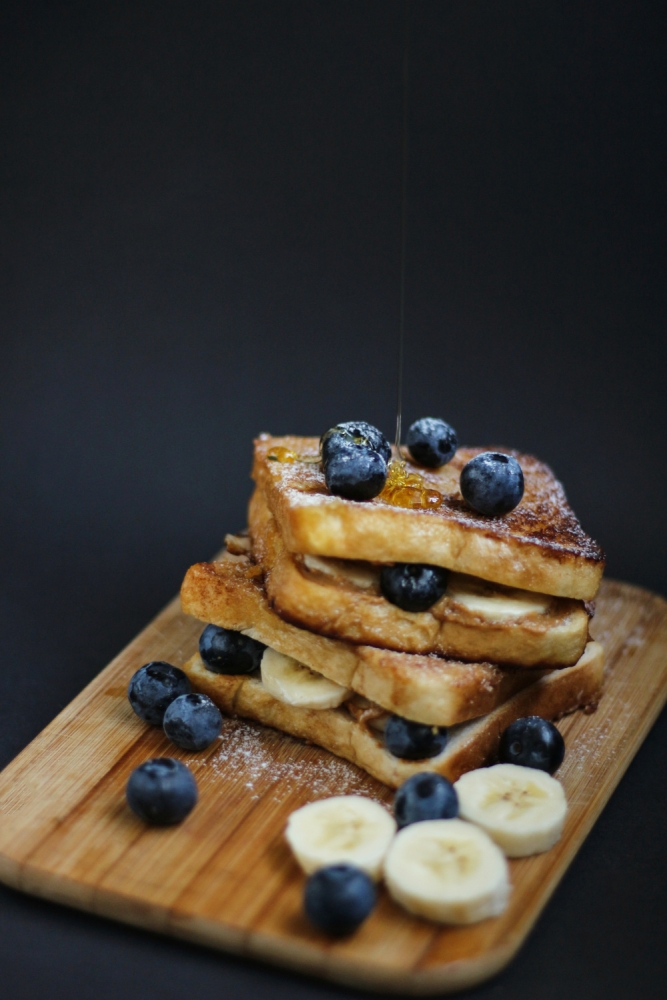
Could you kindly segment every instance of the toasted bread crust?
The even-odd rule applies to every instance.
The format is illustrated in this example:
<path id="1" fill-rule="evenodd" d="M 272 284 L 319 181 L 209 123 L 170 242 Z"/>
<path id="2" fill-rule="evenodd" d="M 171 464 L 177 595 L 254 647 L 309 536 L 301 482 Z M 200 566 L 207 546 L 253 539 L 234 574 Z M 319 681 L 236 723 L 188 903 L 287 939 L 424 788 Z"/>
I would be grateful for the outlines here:
<path id="1" fill-rule="evenodd" d="M 196 689 L 212 698 L 224 711 L 253 719 L 296 737 L 311 741 L 357 765 L 390 787 L 396 787 L 413 774 L 424 771 L 435 771 L 454 781 L 465 772 L 490 763 L 496 755 L 501 733 L 515 719 L 528 715 L 538 715 L 552 720 L 581 707 L 597 703 L 602 689 L 603 673 L 603 649 L 598 643 L 590 642 L 577 665 L 566 669 L 548 673 L 489 714 L 459 727 L 451 732 L 447 748 L 436 758 L 415 762 L 396 758 L 387 751 L 380 736 L 355 720 L 344 708 L 318 711 L 285 705 L 272 697 L 256 677 L 223 676 L 208 671 L 197 653 L 183 667 Z"/>
<path id="2" fill-rule="evenodd" d="M 308 571 L 302 557 L 287 550 L 262 491 L 257 488 L 250 502 L 248 520 L 254 555 L 264 570 L 264 586 L 272 605 L 286 620 L 327 636 L 409 653 L 433 653 L 467 661 L 487 661 L 531 667 L 564 667 L 578 662 L 587 641 L 589 617 L 582 603 L 569 599 L 551 598 L 546 601 L 544 612 L 508 622 L 489 622 L 446 595 L 429 611 L 418 613 L 406 612 L 387 601 L 382 595 L 377 584 L 366 589 L 346 583 L 338 584 Z M 369 575 L 372 565 L 364 564 Z"/>
<path id="3" fill-rule="evenodd" d="M 252 477 L 264 493 L 288 549 L 292 552 L 380 562 L 423 562 L 441 566 L 507 586 L 581 600 L 591 600 L 596 594 L 604 568 L 604 555 L 598 545 L 586 534 L 569 506 L 562 487 L 548 467 L 531 456 L 503 449 L 520 461 L 525 480 L 524 498 L 516 509 L 501 517 L 487 518 L 472 511 L 460 495 L 459 478 L 463 465 L 486 448 L 460 448 L 449 464 L 438 470 L 428 470 L 408 463 L 408 471 L 421 473 L 428 487 L 440 490 L 445 500 L 436 510 L 416 510 L 393 507 L 380 499 L 359 503 L 329 495 L 317 459 L 319 448 L 318 438 L 260 436 L 256 442 Z M 289 449 L 301 459 L 293 462 L 271 461 L 268 456 L 278 448 Z"/>
<path id="4" fill-rule="evenodd" d="M 217 562 L 196 564 L 188 570 L 181 589 L 183 611 L 205 622 L 244 632 L 321 673 L 328 678 L 377 703 L 388 711 L 425 724 L 453 725 L 489 712 L 519 690 L 534 681 L 536 672 L 519 669 L 504 669 L 489 663 L 468 663 L 437 657 L 403 653 L 334 640 L 297 627 L 285 621 L 271 609 L 258 576 L 252 575 L 257 569 L 246 556 L 228 556 Z"/>

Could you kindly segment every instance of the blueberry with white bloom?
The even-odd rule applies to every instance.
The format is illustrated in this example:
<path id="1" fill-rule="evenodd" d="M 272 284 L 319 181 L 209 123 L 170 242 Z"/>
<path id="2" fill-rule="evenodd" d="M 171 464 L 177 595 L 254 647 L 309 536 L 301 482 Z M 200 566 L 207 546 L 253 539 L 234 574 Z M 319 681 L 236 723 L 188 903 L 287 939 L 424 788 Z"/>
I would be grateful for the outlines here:
<path id="1" fill-rule="evenodd" d="M 431 772 L 423 772 L 412 775 L 400 786 L 394 799 L 394 813 L 399 829 L 414 823 L 428 820 L 457 818 L 459 811 L 458 795 L 452 783 L 441 775 Z"/>
<path id="2" fill-rule="evenodd" d="M 543 770 L 553 775 L 564 759 L 565 747 L 563 736 L 553 723 L 539 716 L 528 716 L 516 720 L 505 729 L 501 737 L 499 748 L 499 761 Z"/>
<path id="3" fill-rule="evenodd" d="M 448 587 L 449 571 L 441 567 L 414 563 L 397 563 L 382 568 L 380 576 L 380 589 L 386 600 L 405 611 L 412 612 L 423 612 L 433 606 L 443 595 Z"/>
<path id="4" fill-rule="evenodd" d="M 368 916 L 375 906 L 377 895 L 376 887 L 368 874 L 360 868 L 348 863 L 341 863 L 321 868 L 312 874 L 307 880 L 304 896 L 304 909 L 309 920 L 316 927 L 329 935 L 339 937 L 351 934 Z"/>
<path id="5" fill-rule="evenodd" d="M 215 673 L 230 675 L 248 674 L 258 670 L 266 645 L 240 632 L 209 624 L 200 635 L 199 646 L 200 655 L 207 669 Z"/>
<path id="6" fill-rule="evenodd" d="M 439 727 L 415 722 L 393 714 L 387 721 L 384 732 L 385 747 L 395 756 L 404 759 L 419 760 L 435 757 L 444 750 L 448 739 L 448 732 L 446 727 Z"/>
<path id="7" fill-rule="evenodd" d="M 364 421 L 351 421 L 338 424 L 325 432 L 321 439 L 321 452 L 322 462 L 325 467 L 329 460 L 336 452 L 345 450 L 350 446 L 362 446 L 381 455 L 388 464 L 391 458 L 391 447 L 386 437 L 379 429 Z"/>
<path id="8" fill-rule="evenodd" d="M 353 501 L 364 501 L 372 499 L 381 492 L 386 482 L 388 470 L 387 463 L 383 456 L 378 452 L 370 449 L 364 445 L 352 444 L 334 452 L 324 466 L 325 482 L 330 493 Z"/>
<path id="9" fill-rule="evenodd" d="M 453 458 L 458 445 L 456 433 L 452 427 L 440 418 L 426 417 L 412 423 L 407 434 L 406 443 L 412 457 L 417 463 L 430 468 L 437 468 L 446 464 Z"/>
<path id="10" fill-rule="evenodd" d="M 126 799 L 133 812 L 141 819 L 148 823 L 156 825 L 171 825 L 182 821 L 191 811 L 197 802 L 198 794 L 196 781 L 186 765 L 172 758 L 155 758 L 147 761 L 133 771 L 126 785 Z"/>
<path id="11" fill-rule="evenodd" d="M 184 750 L 198 751 L 208 747 L 221 732 L 223 721 L 220 710 L 208 696 L 200 693 L 191 693 L 176 698 L 165 712 L 163 726 L 166 736 L 176 745 Z"/>
<path id="12" fill-rule="evenodd" d="M 128 688 L 128 698 L 135 713 L 143 720 L 153 725 L 162 725 L 165 712 L 174 699 L 191 691 L 191 684 L 186 674 L 182 670 L 163 661 L 153 661 L 143 666 L 133 675 Z"/>
<path id="13" fill-rule="evenodd" d="M 484 452 L 471 459 L 463 468 L 460 478 L 460 488 L 463 498 L 476 512 L 490 517 L 505 514 L 514 509 L 521 501 L 524 491 L 524 476 L 520 465 L 513 456 L 498 452 Z"/>

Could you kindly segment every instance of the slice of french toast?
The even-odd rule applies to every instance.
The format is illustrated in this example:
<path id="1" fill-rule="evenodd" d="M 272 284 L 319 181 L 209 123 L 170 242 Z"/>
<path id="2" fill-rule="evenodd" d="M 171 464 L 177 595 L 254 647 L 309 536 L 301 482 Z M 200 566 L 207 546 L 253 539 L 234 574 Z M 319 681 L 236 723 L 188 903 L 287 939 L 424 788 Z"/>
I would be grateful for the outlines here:
<path id="1" fill-rule="evenodd" d="M 212 563 L 199 563 L 189 568 L 181 588 L 182 610 L 204 622 L 243 632 L 382 707 L 387 711 L 424 724 L 450 726 L 487 713 L 536 680 L 536 672 L 518 668 L 503 668 L 487 662 L 468 663 L 436 656 L 404 653 L 332 639 L 290 624 L 273 611 L 262 586 L 261 570 L 246 554 L 233 554 L 228 550 L 221 559 Z M 237 540 L 236 551 L 242 550 L 242 542 Z"/>
<path id="2" fill-rule="evenodd" d="M 362 503 L 329 494 L 319 460 L 319 439 L 303 437 L 272 437 L 265 433 L 256 440 L 252 477 L 263 492 L 289 552 L 382 563 L 399 562 L 429 563 L 509 587 L 580 600 L 593 600 L 604 569 L 604 554 L 598 545 L 584 532 L 568 504 L 563 489 L 548 467 L 533 457 L 501 448 L 520 462 L 526 486 L 521 503 L 507 515 L 491 518 L 475 513 L 462 498 L 458 480 L 465 463 L 487 448 L 460 448 L 450 463 L 434 471 L 406 463 L 407 472 L 420 475 L 426 487 L 442 494 L 442 503 L 436 509 L 412 509 L 394 506 L 380 497 Z"/>
<path id="3" fill-rule="evenodd" d="M 224 711 L 255 720 L 293 736 L 308 740 L 357 765 L 388 786 L 396 787 L 416 772 L 435 771 L 454 781 L 465 772 L 492 762 L 497 752 L 501 734 L 510 723 L 519 718 L 532 715 L 555 719 L 580 707 L 595 706 L 601 693 L 603 677 L 603 649 L 597 642 L 590 642 L 576 665 L 562 670 L 549 672 L 484 716 L 450 729 L 446 748 L 437 756 L 426 760 L 412 761 L 395 757 L 384 746 L 381 729 L 382 718 L 375 717 L 372 724 L 366 724 L 350 702 L 338 708 L 321 710 L 299 708 L 279 702 L 268 692 L 257 676 L 226 676 L 210 672 L 197 653 L 183 667 L 195 689 L 211 697 Z"/>
<path id="4" fill-rule="evenodd" d="M 431 653 L 471 661 L 488 661 L 528 667 L 564 667 L 578 662 L 587 641 L 589 616 L 582 602 L 508 588 L 452 572 L 446 594 L 427 612 L 406 612 L 384 598 L 380 589 L 380 566 L 372 563 L 289 553 L 261 489 L 256 489 L 249 506 L 248 521 L 254 556 L 264 571 L 264 588 L 274 608 L 288 621 L 330 637 L 410 653 Z"/>

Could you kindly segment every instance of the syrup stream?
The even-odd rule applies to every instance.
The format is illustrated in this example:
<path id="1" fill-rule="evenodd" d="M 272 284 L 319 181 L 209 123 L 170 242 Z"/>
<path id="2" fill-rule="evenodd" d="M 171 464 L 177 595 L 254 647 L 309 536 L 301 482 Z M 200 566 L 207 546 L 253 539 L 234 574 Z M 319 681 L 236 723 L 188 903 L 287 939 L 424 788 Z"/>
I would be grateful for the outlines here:
<path id="1" fill-rule="evenodd" d="M 387 481 L 378 498 L 393 506 L 422 510 L 433 510 L 442 504 L 443 496 L 439 491 L 429 487 L 420 474 L 408 472 L 401 451 L 402 396 L 403 384 L 405 325 L 405 294 L 406 272 L 409 115 L 409 97 L 410 17 L 411 11 L 410 0 L 405 0 L 404 44 L 402 78 L 403 88 L 401 209 L 400 244 L 399 313 L 397 404 L 396 437 L 395 442 L 397 458 L 389 464 Z M 320 456 L 316 458 L 300 456 L 286 447 L 275 447 L 266 455 L 269 461 L 289 464 L 296 461 L 319 464 Z"/>
<path id="2" fill-rule="evenodd" d="M 399 317 L 398 372 L 397 397 L 396 448 L 399 462 L 401 459 L 401 437 L 404 348 L 405 314 L 405 285 L 407 226 L 407 193 L 408 171 L 409 80 L 410 30 L 410 0 L 405 1 L 403 71 L 402 75 L 403 87 L 402 157 L 401 223 L 400 234 Z"/>

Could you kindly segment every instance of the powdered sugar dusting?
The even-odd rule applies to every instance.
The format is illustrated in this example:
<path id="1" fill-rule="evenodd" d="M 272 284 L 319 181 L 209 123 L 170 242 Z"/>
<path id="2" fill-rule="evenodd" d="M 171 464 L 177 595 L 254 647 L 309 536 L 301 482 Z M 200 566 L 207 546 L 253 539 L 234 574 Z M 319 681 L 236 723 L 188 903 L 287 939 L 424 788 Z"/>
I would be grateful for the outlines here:
<path id="1" fill-rule="evenodd" d="M 612 726 L 612 720 L 608 718 L 602 719 L 598 725 L 593 715 L 592 722 L 583 732 L 578 734 L 576 738 L 568 747 L 568 771 L 573 773 L 586 773 L 603 760 L 607 759 L 615 753 L 615 747 L 610 744 L 610 733 Z"/>
<path id="2" fill-rule="evenodd" d="M 240 718 L 226 719 L 220 741 L 219 749 L 206 759 L 204 766 L 225 781 L 232 780 L 243 785 L 251 799 L 258 800 L 270 789 L 272 798 L 279 801 L 293 795 L 299 788 L 304 790 L 304 802 L 341 794 L 361 794 L 386 804 L 391 796 L 389 790 L 352 764 L 317 747 L 308 745 L 271 729 Z"/>

